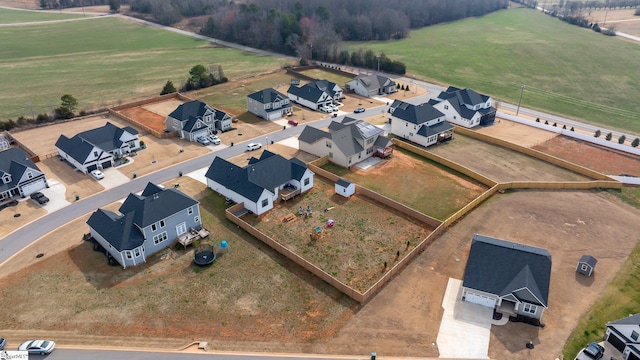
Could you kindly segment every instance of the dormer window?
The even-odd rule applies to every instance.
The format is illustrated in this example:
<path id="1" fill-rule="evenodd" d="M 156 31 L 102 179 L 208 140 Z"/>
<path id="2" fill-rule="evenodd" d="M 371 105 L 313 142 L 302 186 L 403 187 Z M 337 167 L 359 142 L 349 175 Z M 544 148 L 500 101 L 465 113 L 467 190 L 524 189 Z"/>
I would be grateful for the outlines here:
<path id="1" fill-rule="evenodd" d="M 33 174 L 29 171 L 28 173 L 27 171 L 27 178 L 29 179 L 33 178 Z"/>
<path id="2" fill-rule="evenodd" d="M 12 179 L 10 174 L 5 174 L 3 177 L 3 181 L 5 184 L 10 183 Z"/>

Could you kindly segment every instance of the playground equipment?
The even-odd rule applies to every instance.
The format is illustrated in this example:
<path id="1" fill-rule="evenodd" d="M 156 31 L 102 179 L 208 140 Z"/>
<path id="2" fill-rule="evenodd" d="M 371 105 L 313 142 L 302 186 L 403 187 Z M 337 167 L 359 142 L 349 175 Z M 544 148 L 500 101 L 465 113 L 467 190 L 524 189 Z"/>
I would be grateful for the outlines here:
<path id="1" fill-rule="evenodd" d="M 216 257 L 213 247 L 213 245 L 209 244 L 203 244 L 198 245 L 194 251 L 194 260 L 193 260 L 196 265 L 202 266 L 206 266 L 211 264 L 215 261 Z"/>
<path id="2" fill-rule="evenodd" d="M 327 222 L 327 227 L 332 228 L 334 225 L 334 221 L 333 219 L 329 219 Z"/>

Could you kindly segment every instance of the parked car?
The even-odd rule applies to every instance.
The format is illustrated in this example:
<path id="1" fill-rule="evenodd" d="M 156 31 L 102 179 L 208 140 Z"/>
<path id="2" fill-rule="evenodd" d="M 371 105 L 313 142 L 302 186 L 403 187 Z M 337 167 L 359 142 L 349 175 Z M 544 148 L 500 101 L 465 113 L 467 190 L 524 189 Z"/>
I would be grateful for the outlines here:
<path id="1" fill-rule="evenodd" d="M 354 113 L 360 113 L 365 112 L 365 108 L 361 107 L 358 107 L 354 109 Z"/>
<path id="2" fill-rule="evenodd" d="M 292 125 L 293 126 L 297 126 L 299 124 L 297 120 L 290 119 L 289 121 L 288 119 L 288 124 Z"/>
<path id="3" fill-rule="evenodd" d="M 206 146 L 211 144 L 211 143 L 207 137 L 202 136 L 202 137 L 197 138 L 196 141 L 201 144 Z"/>
<path id="4" fill-rule="evenodd" d="M 55 346 L 55 342 L 48 340 L 30 340 L 21 344 L 18 349 L 20 351 L 28 351 L 29 354 L 38 354 L 43 355 L 50 354 L 54 350 Z"/>
<path id="5" fill-rule="evenodd" d="M 263 146 L 259 143 L 249 143 L 247 146 L 247 151 L 251 151 L 260 149 Z"/>
<path id="6" fill-rule="evenodd" d="M 40 192 L 35 192 L 31 194 L 30 193 L 30 198 L 34 200 L 40 204 L 41 205 L 43 205 L 50 201 L 50 199 Z"/>
<path id="7" fill-rule="evenodd" d="M 2 338 L 0 338 L 0 350 L 3 350 L 6 345 L 6 339 Z"/>
<path id="8" fill-rule="evenodd" d="M 329 113 L 331 112 L 331 109 L 327 106 L 321 106 L 320 105 L 319 110 L 324 112 Z"/>
<path id="9" fill-rule="evenodd" d="M 91 171 L 91 173 L 90 173 L 93 178 L 97 180 L 100 180 L 104 178 L 104 175 L 101 170 L 96 169 L 96 170 Z"/>
<path id="10" fill-rule="evenodd" d="M 335 112 L 339 111 L 339 109 L 336 105 L 332 104 L 330 104 L 329 106 L 328 104 L 328 108 L 333 112 Z"/>
<path id="11" fill-rule="evenodd" d="M 219 145 L 221 142 L 221 140 L 215 135 L 210 135 L 209 138 L 210 142 L 214 144 L 215 145 Z"/>
<path id="12" fill-rule="evenodd" d="M 580 352 L 576 358 L 578 360 L 585 360 L 589 359 L 598 360 L 603 358 L 605 350 L 603 346 L 595 342 L 592 342 Z"/>

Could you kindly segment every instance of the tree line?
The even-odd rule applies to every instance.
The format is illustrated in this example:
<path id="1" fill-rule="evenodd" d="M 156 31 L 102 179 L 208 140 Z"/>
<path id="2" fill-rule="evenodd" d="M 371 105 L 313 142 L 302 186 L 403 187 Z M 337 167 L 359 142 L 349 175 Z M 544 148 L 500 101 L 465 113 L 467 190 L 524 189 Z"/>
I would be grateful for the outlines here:
<path id="1" fill-rule="evenodd" d="M 121 4 L 127 4 L 129 0 L 40 0 L 40 7 L 43 9 L 57 9 L 88 6 L 104 5 L 108 5 L 112 8 L 116 6 L 116 4 L 118 8 Z"/>

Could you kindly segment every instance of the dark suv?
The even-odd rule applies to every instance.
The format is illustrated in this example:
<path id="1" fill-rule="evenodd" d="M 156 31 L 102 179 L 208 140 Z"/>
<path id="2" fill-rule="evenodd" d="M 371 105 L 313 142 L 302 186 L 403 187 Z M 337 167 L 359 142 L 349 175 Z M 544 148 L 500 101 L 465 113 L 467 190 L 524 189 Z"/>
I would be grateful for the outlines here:
<path id="1" fill-rule="evenodd" d="M 49 202 L 49 198 L 48 198 L 43 194 L 40 192 L 35 192 L 30 195 L 31 199 L 32 199 L 36 201 L 41 205 L 43 205 Z"/>
<path id="2" fill-rule="evenodd" d="M 604 348 L 604 347 L 595 342 L 591 342 L 578 356 L 577 359 L 593 359 L 598 360 L 602 358 L 603 358 L 605 349 Z"/>

